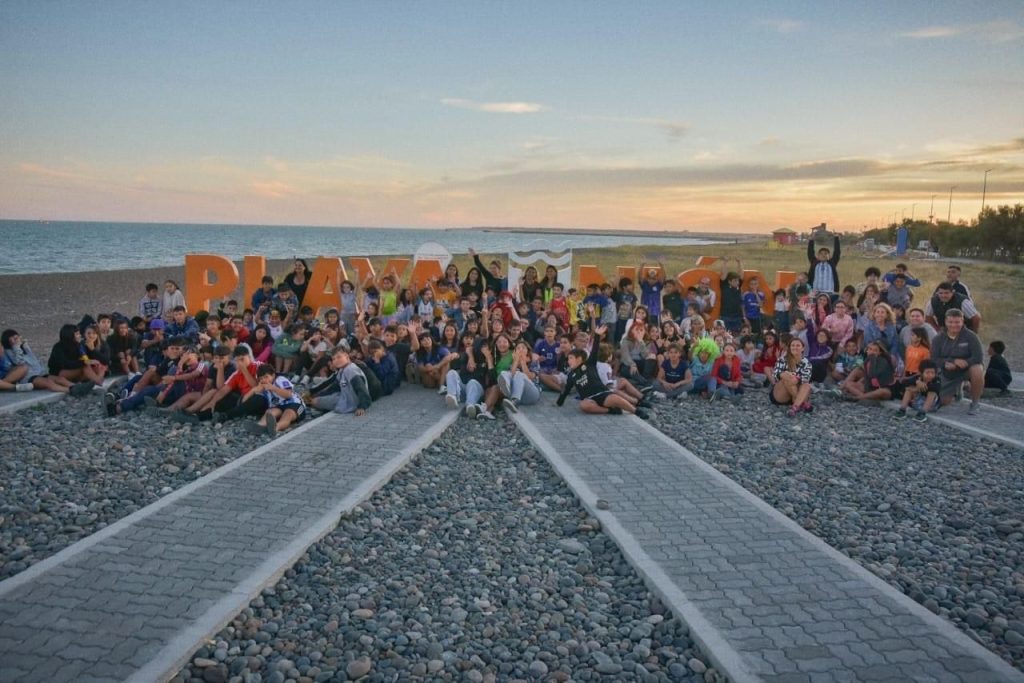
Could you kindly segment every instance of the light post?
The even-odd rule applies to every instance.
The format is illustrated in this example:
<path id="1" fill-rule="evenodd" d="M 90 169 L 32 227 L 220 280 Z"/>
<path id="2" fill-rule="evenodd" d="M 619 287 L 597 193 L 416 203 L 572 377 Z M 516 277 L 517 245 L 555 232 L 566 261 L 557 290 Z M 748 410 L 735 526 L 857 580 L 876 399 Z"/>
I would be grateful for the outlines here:
<path id="1" fill-rule="evenodd" d="M 987 188 L 987 176 L 992 169 L 985 169 L 984 173 L 983 192 L 982 205 L 981 209 L 983 214 L 985 207 L 985 203 Z"/>
<path id="2" fill-rule="evenodd" d="M 916 207 L 916 203 L 913 203 L 912 206 L 912 210 L 911 221 L 913 224 L 914 218 Z"/>
<path id="3" fill-rule="evenodd" d="M 931 197 L 931 202 L 929 214 L 929 223 L 933 222 L 934 216 L 934 200 L 937 195 L 933 194 Z"/>
<path id="4" fill-rule="evenodd" d="M 950 187 L 949 205 L 947 217 L 947 223 L 951 223 L 951 205 L 953 193 L 953 190 L 959 187 L 954 185 Z"/>

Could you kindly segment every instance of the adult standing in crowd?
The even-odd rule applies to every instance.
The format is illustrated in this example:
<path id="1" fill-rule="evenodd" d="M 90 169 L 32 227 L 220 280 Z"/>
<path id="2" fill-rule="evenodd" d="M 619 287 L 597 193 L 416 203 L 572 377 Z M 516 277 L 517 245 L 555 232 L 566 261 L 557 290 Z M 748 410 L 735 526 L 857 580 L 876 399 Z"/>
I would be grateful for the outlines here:
<path id="1" fill-rule="evenodd" d="M 312 274 L 305 259 L 297 258 L 294 262 L 294 267 L 293 272 L 289 273 L 284 279 L 284 283 L 286 283 L 294 294 L 298 303 L 298 308 L 301 308 L 311 275 Z"/>

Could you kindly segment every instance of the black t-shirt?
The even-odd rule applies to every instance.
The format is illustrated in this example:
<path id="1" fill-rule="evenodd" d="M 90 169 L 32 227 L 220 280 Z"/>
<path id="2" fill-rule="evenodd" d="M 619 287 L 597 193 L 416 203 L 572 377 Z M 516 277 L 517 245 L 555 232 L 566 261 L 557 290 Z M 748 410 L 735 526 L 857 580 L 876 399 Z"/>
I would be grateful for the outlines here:
<path id="1" fill-rule="evenodd" d="M 677 292 L 673 292 L 672 294 L 664 295 L 662 301 L 662 305 L 664 309 L 670 311 L 673 319 L 677 321 L 682 318 L 684 309 L 684 298 Z"/>
<path id="2" fill-rule="evenodd" d="M 295 276 L 294 272 L 286 276 L 284 281 L 288 284 L 298 301 L 300 307 L 301 307 L 309 284 L 309 273 L 307 273 L 305 281 L 301 284 L 296 284 L 294 280 Z"/>
<path id="3" fill-rule="evenodd" d="M 730 286 L 726 280 L 722 280 L 721 293 L 722 291 L 721 308 L 720 312 L 722 318 L 739 318 L 743 317 L 742 299 L 742 292 L 737 288 Z"/>
<path id="4" fill-rule="evenodd" d="M 396 342 L 393 346 L 387 347 L 387 351 L 391 352 L 395 357 L 398 364 L 400 374 L 402 374 L 409 360 L 411 353 L 411 345 L 405 342 Z"/>

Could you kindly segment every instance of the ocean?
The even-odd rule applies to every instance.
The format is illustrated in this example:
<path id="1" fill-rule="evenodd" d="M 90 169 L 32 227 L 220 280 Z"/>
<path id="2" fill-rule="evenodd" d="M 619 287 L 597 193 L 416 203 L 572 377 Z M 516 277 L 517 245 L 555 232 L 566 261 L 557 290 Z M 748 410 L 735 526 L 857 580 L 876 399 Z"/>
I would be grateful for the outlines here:
<path id="1" fill-rule="evenodd" d="M 214 253 L 237 259 L 247 255 L 262 255 L 269 259 L 314 258 L 318 256 L 411 255 L 424 243 L 436 242 L 452 253 L 466 253 L 470 247 L 482 253 L 497 253 L 518 250 L 610 247 L 624 245 L 696 245 L 714 243 L 707 239 L 620 234 L 531 233 L 473 229 L 432 229 L 226 225 L 0 220 L 0 274 L 101 271 L 183 265 L 185 253 Z"/>

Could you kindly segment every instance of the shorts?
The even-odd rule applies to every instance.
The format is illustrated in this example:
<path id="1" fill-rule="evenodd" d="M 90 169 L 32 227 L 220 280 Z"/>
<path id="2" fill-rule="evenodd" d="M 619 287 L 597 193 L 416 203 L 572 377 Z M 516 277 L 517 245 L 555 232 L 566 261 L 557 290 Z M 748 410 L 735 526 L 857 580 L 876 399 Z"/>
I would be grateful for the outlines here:
<path id="1" fill-rule="evenodd" d="M 770 385 L 769 388 L 768 396 L 771 404 L 776 405 L 787 405 L 790 403 L 782 403 L 775 398 L 774 393 L 774 385 Z"/>
<path id="2" fill-rule="evenodd" d="M 958 372 L 950 373 L 943 371 L 941 377 L 940 398 L 948 398 L 954 396 L 960 389 L 963 382 L 969 379 L 969 370 L 963 370 Z"/>
<path id="3" fill-rule="evenodd" d="M 611 396 L 614 393 L 611 391 L 604 391 L 597 394 L 587 397 L 582 400 L 590 400 L 594 402 L 599 406 L 604 407 L 604 404 L 607 398 Z"/>
<path id="4" fill-rule="evenodd" d="M 268 407 L 273 408 L 277 408 L 283 412 L 289 410 L 295 412 L 297 416 L 297 420 L 302 418 L 306 412 L 304 404 L 300 403 L 284 403 Z"/>

